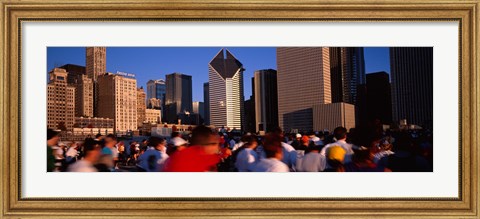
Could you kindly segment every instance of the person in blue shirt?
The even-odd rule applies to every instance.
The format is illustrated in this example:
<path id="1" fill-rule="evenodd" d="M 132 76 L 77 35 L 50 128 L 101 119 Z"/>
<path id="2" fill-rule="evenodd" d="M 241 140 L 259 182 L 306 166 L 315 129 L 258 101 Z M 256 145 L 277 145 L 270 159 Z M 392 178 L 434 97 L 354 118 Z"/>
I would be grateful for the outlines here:
<path id="1" fill-rule="evenodd" d="M 138 162 L 137 167 L 139 167 L 140 171 L 151 172 L 155 172 L 162 171 L 164 165 L 169 156 L 165 153 L 166 141 L 165 139 L 157 137 L 150 137 L 147 144 L 147 148 L 143 154 L 138 158 Z"/>

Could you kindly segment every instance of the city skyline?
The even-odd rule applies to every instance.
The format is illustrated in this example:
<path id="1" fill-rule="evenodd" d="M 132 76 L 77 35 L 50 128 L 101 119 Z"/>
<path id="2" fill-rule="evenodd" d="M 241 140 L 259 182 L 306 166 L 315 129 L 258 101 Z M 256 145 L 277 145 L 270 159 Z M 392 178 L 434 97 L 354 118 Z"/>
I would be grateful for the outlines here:
<path id="1" fill-rule="evenodd" d="M 165 80 L 165 75 L 177 72 L 192 76 L 192 80 L 193 90 L 198 92 L 193 92 L 193 101 L 203 101 L 203 84 L 208 81 L 208 63 L 211 59 L 222 47 L 134 47 L 107 47 L 106 68 L 107 72 L 115 72 L 119 71 L 133 73 L 136 75 L 137 85 L 146 89 L 148 81 L 161 79 Z M 231 51 L 243 63 L 245 70 L 243 78 L 245 101 L 249 98 L 252 93 L 250 78 L 253 77 L 255 71 L 263 69 L 277 69 L 276 60 L 275 47 L 224 47 Z M 85 47 L 47 47 L 47 72 L 56 67 L 67 64 L 73 64 L 85 66 L 86 60 L 85 61 L 86 52 Z M 374 72 L 383 71 L 390 73 L 389 53 L 387 47 L 365 47 L 365 66 L 367 74 Z"/>

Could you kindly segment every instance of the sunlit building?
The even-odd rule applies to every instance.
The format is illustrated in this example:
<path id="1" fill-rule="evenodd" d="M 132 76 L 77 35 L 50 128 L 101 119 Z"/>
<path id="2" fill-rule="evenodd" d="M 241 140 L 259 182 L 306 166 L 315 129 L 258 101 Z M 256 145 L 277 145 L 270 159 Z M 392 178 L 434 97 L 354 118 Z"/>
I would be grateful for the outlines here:
<path id="1" fill-rule="evenodd" d="M 68 131 L 73 129 L 75 114 L 75 86 L 68 85 L 67 81 L 68 73 L 65 69 L 59 68 L 55 68 L 49 72 L 49 82 L 47 86 L 47 124 L 48 128 L 57 129 L 64 131 Z"/>

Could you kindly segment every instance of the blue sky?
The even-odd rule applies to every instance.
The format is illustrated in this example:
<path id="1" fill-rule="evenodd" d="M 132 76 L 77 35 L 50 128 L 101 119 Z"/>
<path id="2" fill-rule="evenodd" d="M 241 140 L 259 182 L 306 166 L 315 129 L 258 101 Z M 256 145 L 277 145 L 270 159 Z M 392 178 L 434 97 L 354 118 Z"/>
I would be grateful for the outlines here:
<path id="1" fill-rule="evenodd" d="M 137 86 L 146 88 L 146 82 L 151 79 L 164 79 L 166 74 L 177 72 L 192 75 L 193 93 L 193 101 L 203 101 L 203 83 L 208 81 L 208 64 L 211 60 L 222 47 L 107 47 L 107 71 L 112 72 L 122 71 L 136 74 L 137 82 Z M 255 70 L 266 69 L 271 68 L 276 70 L 276 56 L 274 47 L 227 47 L 233 54 L 244 66 L 246 70 L 244 73 L 244 93 L 245 99 L 249 99 L 251 92 L 251 79 Z M 47 47 L 47 72 L 53 68 L 66 64 L 75 64 L 85 66 L 85 47 Z M 382 47 L 365 47 L 365 61 L 367 73 L 382 71 L 390 72 L 388 48 Z"/>

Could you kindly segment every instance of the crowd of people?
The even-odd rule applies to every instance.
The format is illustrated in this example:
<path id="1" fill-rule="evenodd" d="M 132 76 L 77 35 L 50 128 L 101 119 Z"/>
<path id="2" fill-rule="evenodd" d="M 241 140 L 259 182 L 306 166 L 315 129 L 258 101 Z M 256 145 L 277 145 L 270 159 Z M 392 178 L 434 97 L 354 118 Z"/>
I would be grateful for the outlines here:
<path id="1" fill-rule="evenodd" d="M 278 127 L 262 136 L 246 133 L 242 136 L 236 136 L 231 133 L 217 132 L 206 126 L 196 126 L 188 136 L 183 136 L 179 133 L 173 132 L 169 140 L 153 136 L 138 142 L 134 141 L 130 142 L 120 141 L 112 134 L 104 136 L 99 134 L 93 138 L 88 137 L 81 143 L 73 142 L 68 145 L 63 144 L 60 140 L 59 133 L 51 129 L 47 129 L 47 172 L 121 172 L 125 171 L 138 172 L 204 172 L 208 171 L 229 172 L 429 172 L 433 171 L 433 147 L 432 134 L 427 131 L 413 131 L 407 130 L 389 131 L 368 127 L 353 128 L 348 130 L 343 127 L 337 127 L 332 133 L 326 132 L 318 132 L 286 134 Z"/>

